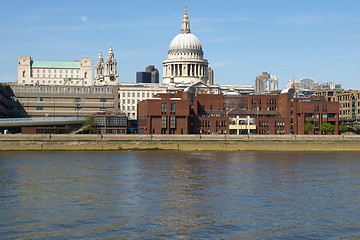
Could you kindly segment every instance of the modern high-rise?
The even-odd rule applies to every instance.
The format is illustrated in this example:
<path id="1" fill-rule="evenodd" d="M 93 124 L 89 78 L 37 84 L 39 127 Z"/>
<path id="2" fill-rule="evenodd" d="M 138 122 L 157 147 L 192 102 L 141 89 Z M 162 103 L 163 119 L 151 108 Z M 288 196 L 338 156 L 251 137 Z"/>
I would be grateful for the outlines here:
<path id="1" fill-rule="evenodd" d="M 269 73 L 265 72 L 263 72 L 261 76 L 260 74 L 257 78 L 256 76 L 255 84 L 256 88 L 255 89 L 256 92 L 267 92 L 274 91 L 278 90 L 278 80 L 276 76 L 277 75 L 270 75 Z"/>
<path id="2" fill-rule="evenodd" d="M 145 72 L 137 72 L 136 75 L 136 83 L 159 83 L 159 72 L 155 67 L 154 65 L 149 65 L 149 66 L 145 68 Z"/>
<path id="3" fill-rule="evenodd" d="M 336 90 L 334 89 L 338 90 L 342 89 L 342 85 L 333 81 L 328 81 L 330 82 L 325 82 L 320 85 L 322 91 L 323 90 L 327 89 L 332 90 Z"/>
<path id="4" fill-rule="evenodd" d="M 158 69 L 156 69 L 154 65 L 149 65 L 149 66 L 145 68 L 145 72 L 150 73 L 151 73 L 151 83 L 159 83 L 159 73 Z"/>
<path id="5" fill-rule="evenodd" d="M 151 83 L 151 73 L 147 72 L 136 72 L 136 83 Z"/>
<path id="6" fill-rule="evenodd" d="M 209 85 L 213 85 L 214 83 L 214 72 L 209 66 L 208 71 L 208 80 L 207 84 Z"/>
<path id="7" fill-rule="evenodd" d="M 310 78 L 302 78 L 300 79 L 294 80 L 290 80 L 286 86 L 286 88 L 293 88 L 297 91 L 309 90 L 314 91 L 320 90 L 320 87 L 318 82 Z"/>

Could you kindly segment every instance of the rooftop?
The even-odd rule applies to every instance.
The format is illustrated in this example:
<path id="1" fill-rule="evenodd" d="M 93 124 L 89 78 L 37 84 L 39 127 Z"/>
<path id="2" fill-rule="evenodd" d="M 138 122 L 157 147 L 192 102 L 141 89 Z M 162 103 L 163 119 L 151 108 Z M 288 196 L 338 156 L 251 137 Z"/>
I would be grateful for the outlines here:
<path id="1" fill-rule="evenodd" d="M 65 62 L 49 61 L 32 61 L 31 63 L 31 67 L 33 68 L 37 68 L 54 69 L 80 69 L 81 63 L 80 61 Z"/>

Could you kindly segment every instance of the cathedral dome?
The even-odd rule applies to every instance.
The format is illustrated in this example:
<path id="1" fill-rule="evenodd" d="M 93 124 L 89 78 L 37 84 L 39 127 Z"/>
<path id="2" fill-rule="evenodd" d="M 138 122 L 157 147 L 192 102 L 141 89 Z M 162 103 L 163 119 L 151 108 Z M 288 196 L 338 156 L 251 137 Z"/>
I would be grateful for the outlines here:
<path id="1" fill-rule="evenodd" d="M 168 59 L 164 60 L 163 64 L 164 68 L 163 75 L 163 82 L 166 84 L 193 84 L 201 81 L 207 85 L 208 79 L 208 63 L 206 59 L 203 59 L 203 53 L 202 46 L 199 40 L 195 35 L 191 34 L 190 27 L 190 22 L 187 14 L 187 10 L 185 6 L 185 13 L 183 17 L 181 30 L 180 34 L 176 35 L 171 42 L 169 48 L 168 55 Z"/>
<path id="2" fill-rule="evenodd" d="M 202 47 L 200 42 L 198 38 L 194 35 L 190 33 L 181 33 L 177 35 L 172 41 L 169 48 L 169 51 L 174 50 L 191 49 L 198 50 L 202 51 Z"/>

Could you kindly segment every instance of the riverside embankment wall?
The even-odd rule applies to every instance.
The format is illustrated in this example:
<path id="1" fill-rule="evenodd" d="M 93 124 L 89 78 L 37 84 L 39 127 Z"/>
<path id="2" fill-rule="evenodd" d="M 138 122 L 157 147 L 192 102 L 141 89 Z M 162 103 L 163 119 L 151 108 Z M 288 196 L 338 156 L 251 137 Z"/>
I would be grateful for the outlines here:
<path id="1" fill-rule="evenodd" d="M 238 136 L 232 135 L 64 135 L 60 134 L 50 135 L 45 134 L 37 135 L 15 134 L 13 135 L 0 135 L 0 150 L 9 151 L 32 150 L 134 150 L 173 150 L 196 151 L 208 151 L 212 150 L 221 151 L 360 151 L 360 136 L 352 135 L 250 135 L 242 135 Z"/>

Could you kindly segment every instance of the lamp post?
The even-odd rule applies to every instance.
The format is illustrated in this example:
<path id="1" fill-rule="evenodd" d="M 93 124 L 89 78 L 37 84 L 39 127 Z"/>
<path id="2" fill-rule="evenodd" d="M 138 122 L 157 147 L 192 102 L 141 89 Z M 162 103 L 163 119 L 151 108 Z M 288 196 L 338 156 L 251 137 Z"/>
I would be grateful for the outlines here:
<path id="1" fill-rule="evenodd" d="M 78 118 L 79 114 L 79 109 L 80 103 L 76 103 L 75 106 L 76 104 L 76 113 L 77 113 L 76 117 Z"/>
<path id="2" fill-rule="evenodd" d="M 54 115 L 54 120 L 55 122 L 56 112 L 55 99 L 55 97 L 53 97 L 53 108 L 54 112 L 53 117 Z"/>

